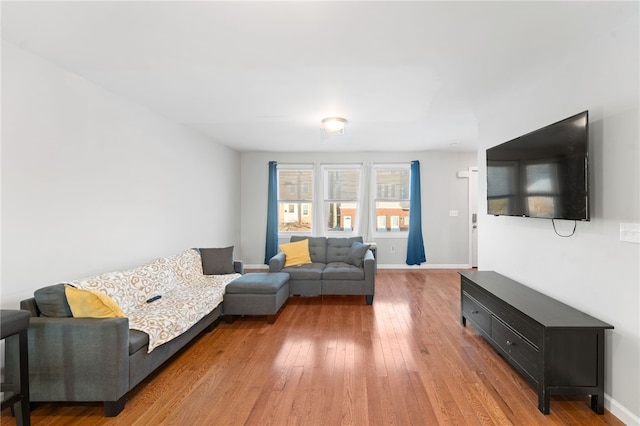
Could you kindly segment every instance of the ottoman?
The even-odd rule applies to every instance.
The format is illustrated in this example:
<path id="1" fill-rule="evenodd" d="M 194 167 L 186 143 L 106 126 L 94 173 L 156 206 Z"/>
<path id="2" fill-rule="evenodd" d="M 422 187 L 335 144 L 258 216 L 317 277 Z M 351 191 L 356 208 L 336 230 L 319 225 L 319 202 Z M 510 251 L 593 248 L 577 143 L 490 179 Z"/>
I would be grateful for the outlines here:
<path id="1" fill-rule="evenodd" d="M 276 315 L 289 297 L 289 274 L 285 272 L 267 273 L 248 273 L 226 285 L 225 293 L 223 299 L 223 313 L 227 322 L 232 322 L 235 315 L 266 315 L 269 323 L 274 324 Z"/>

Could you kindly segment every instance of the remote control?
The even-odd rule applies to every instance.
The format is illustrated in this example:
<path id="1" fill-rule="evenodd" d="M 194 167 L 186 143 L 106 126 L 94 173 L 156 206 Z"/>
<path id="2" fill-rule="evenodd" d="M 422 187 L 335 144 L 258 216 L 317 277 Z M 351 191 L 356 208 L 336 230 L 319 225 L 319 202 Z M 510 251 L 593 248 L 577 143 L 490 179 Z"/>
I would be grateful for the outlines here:
<path id="1" fill-rule="evenodd" d="M 150 303 L 160 299 L 163 296 L 159 295 L 157 295 L 147 300 L 146 303 Z"/>

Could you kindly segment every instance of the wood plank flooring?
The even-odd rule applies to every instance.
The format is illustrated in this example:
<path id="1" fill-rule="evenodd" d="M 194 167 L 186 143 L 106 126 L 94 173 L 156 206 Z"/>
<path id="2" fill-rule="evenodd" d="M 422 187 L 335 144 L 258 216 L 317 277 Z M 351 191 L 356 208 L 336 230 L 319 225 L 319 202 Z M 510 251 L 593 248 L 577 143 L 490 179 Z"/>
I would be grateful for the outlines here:
<path id="1" fill-rule="evenodd" d="M 608 412 L 600 417 L 590 410 L 588 397 L 552 397 L 550 416 L 538 412 L 536 391 L 504 361 L 471 327 L 462 327 L 460 323 L 459 277 L 454 270 L 380 270 L 377 275 L 375 300 L 372 306 L 365 305 L 363 296 L 328 296 L 311 298 L 291 297 L 273 324 L 267 324 L 265 317 L 246 317 L 229 324 L 222 322 L 212 331 L 201 336 L 130 393 L 124 411 L 116 418 L 103 418 L 101 404 L 91 403 L 74 404 L 62 403 L 37 404 L 32 413 L 32 425 L 377 425 L 622 425 L 620 421 Z M 2 426 L 16 424 L 6 409 L 2 414 Z"/>

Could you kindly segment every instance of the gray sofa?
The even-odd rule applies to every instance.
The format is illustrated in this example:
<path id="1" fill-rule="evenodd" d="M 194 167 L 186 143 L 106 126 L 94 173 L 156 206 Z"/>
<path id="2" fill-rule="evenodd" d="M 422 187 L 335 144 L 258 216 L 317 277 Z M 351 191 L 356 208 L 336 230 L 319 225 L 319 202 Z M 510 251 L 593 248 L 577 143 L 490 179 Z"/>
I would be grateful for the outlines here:
<path id="1" fill-rule="evenodd" d="M 222 304 L 218 305 L 184 333 L 148 352 L 149 337 L 147 333 L 129 328 L 129 318 L 81 318 L 69 316 L 43 316 L 42 308 L 45 312 L 69 310 L 69 305 L 52 306 L 52 297 L 47 295 L 47 299 L 38 299 L 40 306 L 35 297 L 21 301 L 20 308 L 31 313 L 28 335 L 29 352 L 30 398 L 32 402 L 66 401 L 85 402 L 104 402 L 104 416 L 114 417 L 124 408 L 127 393 L 204 330 L 212 330 L 222 313 Z M 15 350 L 6 346 L 6 363 L 11 370 L 11 364 L 17 362 L 13 355 Z M 243 271 L 242 262 L 234 260 L 231 269 L 240 275 Z M 54 303 L 65 304 L 65 299 L 61 303 L 57 297 Z M 42 288 L 56 291 L 55 286 Z M 202 269 L 194 274 L 203 275 Z M 193 279 L 201 278 L 194 275 Z"/>
<path id="2" fill-rule="evenodd" d="M 343 238 L 292 236 L 290 242 L 297 242 L 308 238 L 309 244 L 309 252 L 312 263 L 295 266 L 285 267 L 286 258 L 285 253 L 281 251 L 269 260 L 269 272 L 286 272 L 290 274 L 289 285 L 289 295 L 314 296 L 323 294 L 332 295 L 364 295 L 367 304 L 372 304 L 375 292 L 376 261 L 371 250 L 366 250 L 362 259 L 354 261 L 352 247 L 354 242 L 362 243 L 362 237 Z"/>

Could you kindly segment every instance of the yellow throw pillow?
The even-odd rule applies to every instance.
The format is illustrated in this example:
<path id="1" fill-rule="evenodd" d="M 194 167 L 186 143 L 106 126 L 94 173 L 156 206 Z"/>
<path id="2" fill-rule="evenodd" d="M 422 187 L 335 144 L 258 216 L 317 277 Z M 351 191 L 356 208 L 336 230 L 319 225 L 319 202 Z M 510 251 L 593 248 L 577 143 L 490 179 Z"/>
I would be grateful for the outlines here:
<path id="1" fill-rule="evenodd" d="M 118 318 L 125 317 L 125 314 L 113 299 L 107 295 L 96 291 L 80 289 L 67 285 L 65 288 L 65 294 L 72 313 L 74 317 L 97 318 Z"/>
<path id="2" fill-rule="evenodd" d="M 286 254 L 285 263 L 284 267 L 295 266 L 304 264 L 311 263 L 311 260 L 309 250 L 308 239 L 301 240 L 301 241 L 280 245 L 280 249 Z"/>

